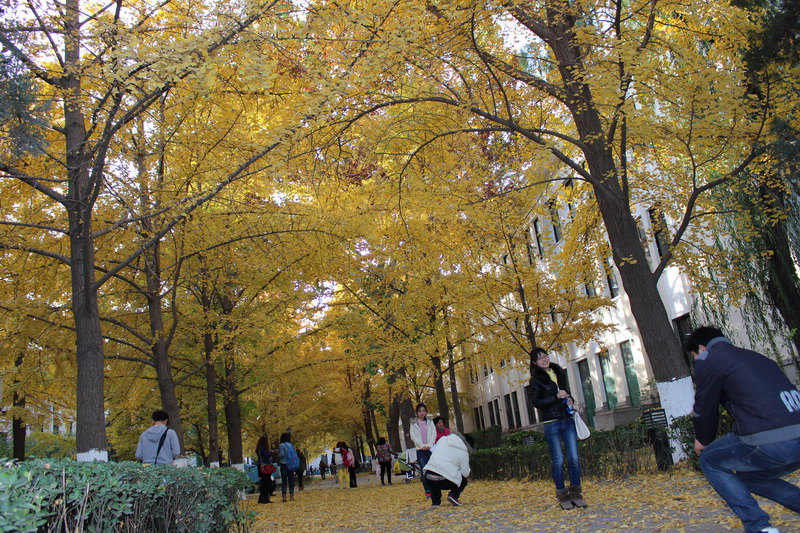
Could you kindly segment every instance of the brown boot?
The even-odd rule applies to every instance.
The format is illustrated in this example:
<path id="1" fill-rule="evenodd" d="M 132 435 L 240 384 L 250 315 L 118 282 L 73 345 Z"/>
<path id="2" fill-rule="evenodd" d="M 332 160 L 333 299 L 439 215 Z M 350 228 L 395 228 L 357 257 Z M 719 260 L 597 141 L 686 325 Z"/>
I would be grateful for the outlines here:
<path id="1" fill-rule="evenodd" d="M 571 486 L 567 489 L 569 493 L 569 498 L 574 505 L 579 508 L 583 508 L 587 507 L 587 504 L 583 498 L 581 486 Z"/>
<path id="2" fill-rule="evenodd" d="M 569 494 L 568 489 L 564 489 L 562 490 L 556 490 L 556 496 L 562 509 L 567 510 L 573 509 L 574 507 Z"/>

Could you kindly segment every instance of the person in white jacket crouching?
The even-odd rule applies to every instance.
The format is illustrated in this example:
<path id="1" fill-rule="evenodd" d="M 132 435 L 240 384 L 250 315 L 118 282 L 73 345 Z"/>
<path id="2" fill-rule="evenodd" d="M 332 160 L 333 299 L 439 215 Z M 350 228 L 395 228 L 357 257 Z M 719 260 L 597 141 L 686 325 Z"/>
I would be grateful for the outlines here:
<path id="1" fill-rule="evenodd" d="M 470 475 L 469 456 L 472 452 L 474 441 L 469 435 L 463 436 L 455 433 L 440 438 L 433 448 L 432 456 L 423 469 L 423 475 L 431 494 L 431 501 L 433 506 L 441 505 L 442 489 L 449 489 L 448 501 L 455 506 L 461 505 L 460 496 L 467 484 L 467 479 Z"/>

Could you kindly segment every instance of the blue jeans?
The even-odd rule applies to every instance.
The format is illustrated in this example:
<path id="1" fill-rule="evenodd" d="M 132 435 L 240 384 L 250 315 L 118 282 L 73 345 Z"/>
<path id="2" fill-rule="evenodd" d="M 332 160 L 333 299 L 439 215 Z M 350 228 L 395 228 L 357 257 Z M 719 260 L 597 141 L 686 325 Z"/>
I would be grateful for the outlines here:
<path id="1" fill-rule="evenodd" d="M 287 489 L 288 487 L 289 494 L 293 496 L 294 490 L 294 479 L 295 471 L 289 470 L 285 463 L 281 463 L 280 467 L 281 471 L 281 484 L 282 494 L 284 497 L 287 493 Z"/>
<path id="2" fill-rule="evenodd" d="M 421 450 L 417 449 L 416 452 L 417 456 L 417 460 L 419 464 L 421 471 L 426 466 L 431 457 L 432 453 L 430 450 Z M 425 476 L 422 474 L 421 479 L 424 489 L 426 493 L 430 493 L 430 488 L 427 481 Z"/>
<path id="3" fill-rule="evenodd" d="M 564 454 L 562 448 L 562 441 L 566 450 L 569 477 L 571 485 L 576 487 L 581 485 L 576 429 L 574 419 L 570 418 L 551 421 L 544 423 L 544 433 L 550 452 L 552 463 L 552 476 L 557 490 L 565 490 L 564 473 L 563 475 Z"/>
<path id="4" fill-rule="evenodd" d="M 758 531 L 770 527 L 770 517 L 758 505 L 751 495 L 753 493 L 774 501 L 793 511 L 800 513 L 800 488 L 780 478 L 800 468 L 800 438 L 780 443 L 752 446 L 743 443 L 737 435 L 731 433 L 714 441 L 702 451 L 699 461 L 701 469 L 711 485 L 726 502 L 733 512 L 739 517 L 747 531 Z"/>

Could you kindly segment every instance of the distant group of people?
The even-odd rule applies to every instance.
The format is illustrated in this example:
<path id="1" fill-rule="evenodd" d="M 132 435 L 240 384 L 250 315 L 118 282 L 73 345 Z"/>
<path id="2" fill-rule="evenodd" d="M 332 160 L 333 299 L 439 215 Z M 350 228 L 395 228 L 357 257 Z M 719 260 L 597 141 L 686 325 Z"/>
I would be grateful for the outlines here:
<path id="1" fill-rule="evenodd" d="M 776 533 L 767 516 L 751 495 L 758 494 L 800 514 L 800 488 L 781 478 L 800 469 L 800 393 L 774 361 L 756 352 L 734 346 L 716 327 L 701 327 L 692 332 L 684 346 L 695 359 L 695 383 L 694 424 L 700 468 L 712 486 L 741 520 L 747 533 Z M 582 493 L 574 407 L 565 370 L 551 361 L 546 349 L 536 348 L 530 352 L 529 399 L 539 412 L 548 446 L 558 503 L 564 509 L 587 506 Z M 436 507 L 442 503 L 442 491 L 447 490 L 449 503 L 458 506 L 471 472 L 468 460 L 475 444 L 470 436 L 451 432 L 440 417 L 429 419 L 426 404 L 419 403 L 410 429 L 426 498 Z M 269 503 L 274 487 L 272 475 L 280 470 L 282 501 L 294 500 L 295 475 L 302 491 L 305 457 L 293 447 L 290 434 L 284 432 L 277 447 L 271 447 L 266 436 L 259 439 L 256 449 L 260 480 L 259 503 Z M 168 426 L 168 414 L 159 409 L 152 414 L 153 425 L 140 435 L 135 456 L 145 464 L 170 465 L 181 452 L 177 436 Z M 340 487 L 357 487 L 358 459 L 346 442 L 340 441 L 334 446 L 330 468 L 335 473 Z M 392 461 L 395 453 L 384 438 L 379 438 L 376 450 L 382 484 L 391 484 Z M 733 432 L 717 439 L 720 404 L 736 419 Z M 327 455 L 323 455 L 318 466 L 323 480 L 328 469 Z M 565 458 L 569 481 L 566 486 L 563 470 Z"/>

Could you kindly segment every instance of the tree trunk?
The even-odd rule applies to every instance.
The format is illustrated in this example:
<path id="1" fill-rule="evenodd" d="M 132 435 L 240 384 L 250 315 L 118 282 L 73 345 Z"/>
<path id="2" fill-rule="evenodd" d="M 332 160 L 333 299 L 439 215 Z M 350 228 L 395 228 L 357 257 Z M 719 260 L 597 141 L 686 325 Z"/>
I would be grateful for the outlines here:
<path id="1" fill-rule="evenodd" d="M 451 397 L 454 413 L 456 427 L 456 431 L 463 434 L 464 430 L 463 413 L 461 408 L 459 395 L 455 369 L 455 364 L 452 352 L 452 346 L 450 346 L 448 341 L 449 374 Z"/>
<path id="2" fill-rule="evenodd" d="M 225 403 L 224 407 L 226 418 L 226 425 L 229 449 L 229 460 L 231 465 L 243 464 L 242 426 L 237 375 L 234 361 L 230 357 L 225 364 L 226 375 L 224 384 L 225 390 Z"/>
<path id="3" fill-rule="evenodd" d="M 145 296 L 148 303 L 149 323 L 152 342 L 151 351 L 155 365 L 156 377 L 160 393 L 162 409 L 168 413 L 171 428 L 177 433 L 182 455 L 185 450 L 184 435 L 181 415 L 169 353 L 168 340 L 165 333 L 162 290 L 163 282 L 161 268 L 161 244 L 157 243 L 143 253 L 146 288 Z M 139 204 L 142 213 L 147 213 L 153 204 L 148 179 L 146 144 L 144 141 L 136 156 L 139 179 Z M 155 235 L 155 221 L 150 217 L 146 217 L 141 222 L 140 236 L 142 247 Z M 158 186 L 163 186 L 163 181 L 159 175 Z M 154 207 L 158 210 L 159 204 L 156 200 Z M 163 158 L 163 146 L 160 151 Z"/>
<path id="4" fill-rule="evenodd" d="M 393 450 L 398 452 L 402 449 L 400 437 L 401 401 L 402 403 L 403 398 L 402 394 L 396 394 L 392 395 L 391 387 L 390 385 L 389 395 L 391 399 L 389 406 L 389 412 L 386 425 L 387 433 L 387 438 Z"/>
<path id="5" fill-rule="evenodd" d="M 13 458 L 19 461 L 25 461 L 25 449 L 27 428 L 22 418 L 16 412 L 12 419 L 12 442 Z M 20 410 L 24 410 L 26 402 L 24 396 L 20 394 L 15 390 L 13 394 L 13 398 L 12 403 L 13 407 Z"/>
<path id="6" fill-rule="evenodd" d="M 214 346 L 212 335 L 209 331 L 204 334 L 204 342 L 206 373 L 207 411 L 209 438 L 209 445 L 208 458 L 209 464 L 214 463 L 219 464 L 219 434 L 216 390 L 217 386 L 216 369 L 212 357 Z"/>
<path id="7" fill-rule="evenodd" d="M 72 311 L 75 323 L 77 376 L 76 391 L 76 435 L 78 460 L 107 460 L 104 397 L 104 350 L 95 283 L 94 264 L 95 245 L 92 230 L 93 184 L 90 179 L 89 159 L 85 150 L 86 133 L 83 115 L 80 106 L 83 96 L 78 75 L 80 71 L 79 0 L 65 0 L 65 74 L 62 81 L 66 96 L 64 102 L 64 122 L 67 176 L 68 185 L 66 210 L 68 214 L 70 245 L 70 268 L 72 287 Z"/>
<path id="8" fill-rule="evenodd" d="M 370 416 L 373 429 L 376 439 L 380 438 L 380 434 L 377 422 L 377 418 L 375 414 L 374 410 L 370 410 Z"/>
<path id="9" fill-rule="evenodd" d="M 185 449 L 181 414 L 176 391 L 176 387 L 168 352 L 167 341 L 165 336 L 162 304 L 163 300 L 160 292 L 162 283 L 159 264 L 160 245 L 157 245 L 144 253 L 147 290 L 147 296 L 151 337 L 153 341 L 151 350 L 153 355 L 162 408 L 168 413 L 171 427 L 176 433 L 178 437 L 182 455 Z"/>
<path id="10" fill-rule="evenodd" d="M 434 372 L 434 384 L 437 400 L 439 407 L 439 414 L 444 420 L 445 426 L 449 428 L 449 408 L 445 386 L 444 385 L 443 374 L 441 366 L 441 358 L 438 356 L 432 356 L 431 360 Z"/>
<path id="11" fill-rule="evenodd" d="M 414 446 L 413 442 L 410 437 L 410 430 L 411 422 L 415 417 L 414 406 L 410 399 L 405 396 L 400 404 L 400 415 L 402 419 L 402 423 L 405 440 L 406 448 L 413 448 Z"/>
<path id="12" fill-rule="evenodd" d="M 768 263 L 767 293 L 783 319 L 789 331 L 795 332 L 792 339 L 798 354 L 800 354 L 800 287 L 791 251 L 791 247 L 786 226 L 786 219 L 782 219 L 773 225 L 764 228 L 762 234 L 767 250 L 771 252 Z M 785 210 L 784 193 L 774 188 L 762 186 L 760 191 L 762 199 L 769 206 L 777 201 Z M 792 360 L 799 373 L 800 371 L 800 359 L 793 355 Z"/>
<path id="13" fill-rule="evenodd" d="M 554 54 L 567 97 L 566 102 L 584 147 L 583 151 L 590 174 L 596 181 L 593 187 L 598 205 L 611 246 L 613 256 L 647 355 L 657 382 L 667 382 L 689 376 L 689 369 L 657 288 L 657 281 L 650 270 L 626 196 L 621 186 L 611 147 L 606 141 L 606 134 L 590 88 L 581 77 L 585 70 L 582 62 L 580 46 L 574 41 L 574 20 L 567 22 L 567 18 L 554 7 L 548 14 L 549 20 L 565 20 L 564 24 L 552 24 L 554 33 L 546 38 Z"/>

